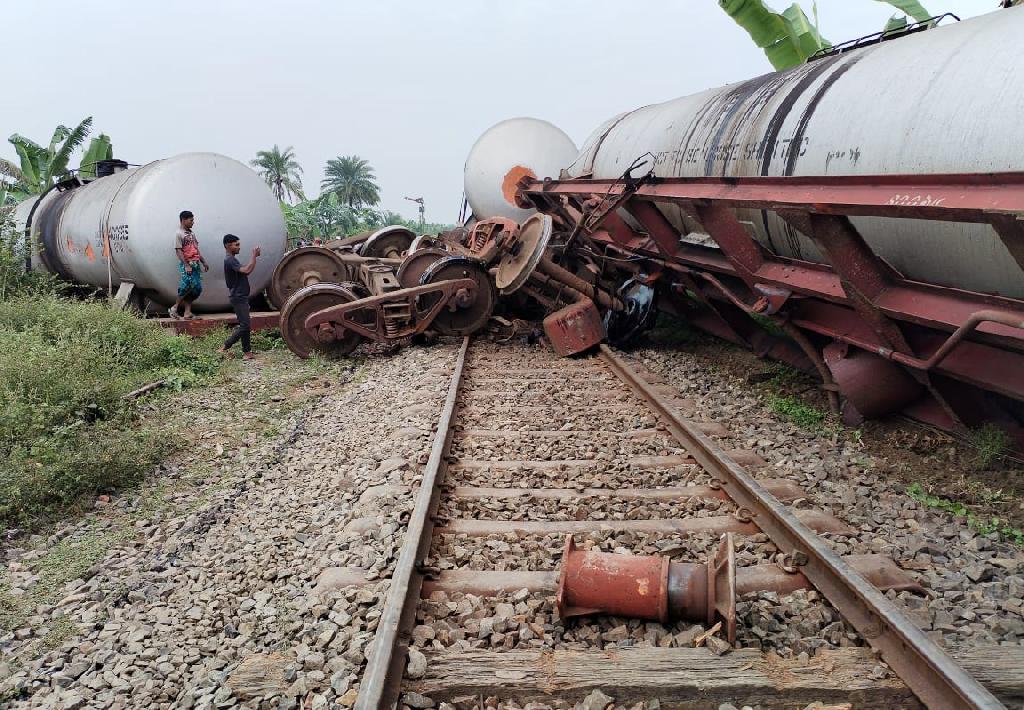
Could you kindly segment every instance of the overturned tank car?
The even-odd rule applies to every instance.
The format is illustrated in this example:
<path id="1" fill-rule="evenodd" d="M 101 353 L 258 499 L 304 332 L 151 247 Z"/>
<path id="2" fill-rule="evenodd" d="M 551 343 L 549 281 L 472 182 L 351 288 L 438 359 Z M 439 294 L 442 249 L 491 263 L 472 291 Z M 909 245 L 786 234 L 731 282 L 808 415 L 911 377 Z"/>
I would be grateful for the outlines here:
<path id="1" fill-rule="evenodd" d="M 657 308 L 675 313 L 710 333 L 817 374 L 833 405 L 848 423 L 899 412 L 955 432 L 995 423 L 1024 447 L 1024 147 L 1017 138 L 1024 105 L 1024 73 L 1019 72 L 1019 37 L 1024 30 L 1024 6 L 945 26 L 925 22 L 896 37 L 884 34 L 837 47 L 796 68 L 614 116 L 594 131 L 572 163 L 548 179 L 521 178 L 516 205 L 548 217 L 569 262 L 580 262 L 593 283 L 620 284 L 616 298 L 645 287 L 654 290 Z M 617 326 L 613 318 L 605 320 L 610 336 Z"/>

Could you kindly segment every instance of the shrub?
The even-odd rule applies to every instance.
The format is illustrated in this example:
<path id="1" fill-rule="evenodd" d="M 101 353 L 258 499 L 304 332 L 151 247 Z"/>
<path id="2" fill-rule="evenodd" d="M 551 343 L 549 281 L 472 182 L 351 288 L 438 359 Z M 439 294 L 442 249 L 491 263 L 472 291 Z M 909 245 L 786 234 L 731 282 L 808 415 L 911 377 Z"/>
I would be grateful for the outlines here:
<path id="1" fill-rule="evenodd" d="M 104 301 L 70 301 L 53 295 L 23 296 L 0 303 L 0 520 L 24 522 L 41 513 L 69 504 L 82 495 L 118 487 L 137 479 L 159 459 L 165 450 L 160 438 L 140 426 L 135 403 L 124 398 L 127 393 L 148 382 L 163 379 L 178 389 L 206 381 L 218 372 L 221 364 L 209 340 L 171 337 L 158 326 L 109 307 Z"/>

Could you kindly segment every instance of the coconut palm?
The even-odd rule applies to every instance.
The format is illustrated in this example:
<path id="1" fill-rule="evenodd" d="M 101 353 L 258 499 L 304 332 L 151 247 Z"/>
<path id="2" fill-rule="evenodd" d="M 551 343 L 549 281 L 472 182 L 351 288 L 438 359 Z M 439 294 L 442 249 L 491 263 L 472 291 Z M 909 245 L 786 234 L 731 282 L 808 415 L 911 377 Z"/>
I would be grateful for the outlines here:
<path id="1" fill-rule="evenodd" d="M 321 184 L 321 190 L 337 195 L 340 201 L 350 207 L 372 206 L 380 202 L 379 187 L 376 183 L 373 169 L 368 162 L 355 155 L 350 156 L 340 156 L 335 159 L 328 160 L 325 172 L 325 178 Z"/>
<path id="2" fill-rule="evenodd" d="M 300 174 L 304 171 L 295 159 L 295 154 L 292 146 L 286 147 L 282 153 L 276 143 L 270 151 L 258 151 L 256 159 L 252 160 L 250 164 L 266 182 L 280 202 L 286 198 L 301 200 L 305 199 L 303 194 Z"/>
<path id="3" fill-rule="evenodd" d="M 49 145 L 45 147 L 16 133 L 7 140 L 14 146 L 19 158 L 19 166 L 5 159 L 0 159 L 0 174 L 13 193 L 39 194 L 69 174 L 68 164 L 73 153 L 86 139 L 92 127 L 92 117 L 87 117 L 73 129 L 61 125 L 54 131 Z"/>

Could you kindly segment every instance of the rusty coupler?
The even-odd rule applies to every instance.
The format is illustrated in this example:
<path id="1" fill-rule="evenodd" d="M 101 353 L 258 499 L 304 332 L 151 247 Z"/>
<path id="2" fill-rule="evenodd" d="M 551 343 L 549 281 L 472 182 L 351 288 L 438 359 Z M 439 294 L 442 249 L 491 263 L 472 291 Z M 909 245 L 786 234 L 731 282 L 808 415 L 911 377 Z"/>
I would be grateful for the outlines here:
<path id="1" fill-rule="evenodd" d="M 799 553 L 779 554 L 774 562 L 736 568 L 733 533 L 725 533 L 709 563 L 676 563 L 665 557 L 581 551 L 576 548 L 571 534 L 566 538 L 557 590 L 557 605 L 562 618 L 600 613 L 665 622 L 685 620 L 710 626 L 720 620 L 728 642 L 734 643 L 736 631 L 736 596 L 755 592 L 772 592 L 783 594 L 813 587 L 799 569 L 807 557 Z M 845 555 L 844 560 L 880 591 L 906 591 L 925 597 L 928 593 L 889 557 L 882 555 Z"/>
<path id="2" fill-rule="evenodd" d="M 728 642 L 733 644 L 736 634 L 736 562 L 732 533 L 726 533 L 708 564 L 671 562 L 667 557 L 577 551 L 571 533 L 566 539 L 557 594 L 557 603 L 560 615 L 564 618 L 600 613 L 626 617 L 655 620 L 664 623 L 680 619 L 712 625 L 720 619 Z"/>

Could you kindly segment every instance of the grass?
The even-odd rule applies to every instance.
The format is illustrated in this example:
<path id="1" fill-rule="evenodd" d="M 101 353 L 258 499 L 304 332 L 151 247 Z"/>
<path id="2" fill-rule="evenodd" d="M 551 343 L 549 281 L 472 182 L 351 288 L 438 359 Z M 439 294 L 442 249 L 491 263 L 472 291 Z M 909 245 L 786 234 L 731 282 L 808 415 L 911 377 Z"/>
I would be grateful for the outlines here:
<path id="1" fill-rule="evenodd" d="M 222 362 L 214 351 L 220 335 L 200 340 L 172 337 L 156 325 L 111 308 L 101 301 L 75 301 L 48 294 L 0 301 L 0 524 L 23 525 L 71 506 L 83 496 L 111 491 L 134 481 L 168 453 L 162 434 L 152 428 L 139 426 L 139 403 L 125 399 L 126 394 L 151 381 L 164 380 L 169 390 L 177 391 L 210 381 L 219 373 Z"/>
<path id="2" fill-rule="evenodd" d="M 787 418 L 799 427 L 806 430 L 817 432 L 824 431 L 827 418 L 827 413 L 792 396 L 770 395 L 767 399 L 768 405 L 778 414 Z"/>
<path id="3" fill-rule="evenodd" d="M 695 341 L 695 335 L 686 321 L 663 311 L 659 311 L 657 317 L 654 328 L 648 333 L 649 337 L 662 345 L 669 347 L 680 347 L 691 344 Z"/>
<path id="4" fill-rule="evenodd" d="M 23 625 L 26 618 L 37 606 L 56 603 L 63 597 L 65 585 L 72 580 L 86 577 L 90 569 L 106 555 L 110 547 L 123 539 L 128 532 L 122 530 L 90 531 L 74 540 L 60 542 L 31 564 L 31 570 L 38 578 L 24 595 L 15 596 L 11 592 L 12 586 L 9 579 L 0 578 L 0 632 L 8 631 Z M 52 626 L 49 632 L 50 642 L 54 642 L 59 634 Z"/>
<path id="5" fill-rule="evenodd" d="M 969 442 L 976 452 L 973 462 L 982 469 L 986 469 L 1003 459 L 1009 449 L 1010 441 L 1008 434 L 1002 429 L 994 424 L 989 423 L 973 431 L 969 438 Z"/>
<path id="6" fill-rule="evenodd" d="M 1014 527 L 1007 521 L 997 516 L 977 516 L 963 503 L 928 493 L 920 483 L 915 482 L 906 489 L 907 494 L 916 501 L 930 508 L 946 512 L 960 519 L 964 519 L 970 528 L 984 535 L 997 533 L 1002 537 L 1020 546 L 1024 546 L 1024 530 Z"/>

